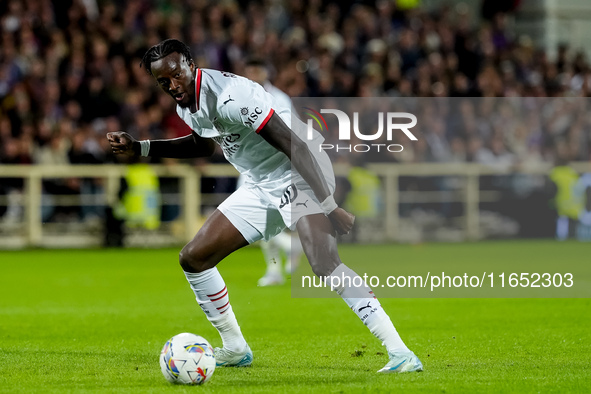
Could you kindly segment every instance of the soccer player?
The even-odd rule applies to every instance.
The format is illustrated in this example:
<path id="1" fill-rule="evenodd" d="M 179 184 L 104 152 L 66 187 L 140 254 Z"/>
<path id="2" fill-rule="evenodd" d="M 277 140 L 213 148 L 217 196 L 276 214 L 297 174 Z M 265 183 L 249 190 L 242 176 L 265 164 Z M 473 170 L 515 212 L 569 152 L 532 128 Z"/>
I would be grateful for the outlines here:
<path id="1" fill-rule="evenodd" d="M 228 290 L 215 265 L 229 254 L 259 239 L 269 239 L 285 228 L 297 229 L 306 255 L 315 274 L 322 278 L 351 278 L 351 282 L 343 281 L 333 288 L 368 328 L 386 346 L 390 360 L 379 373 L 422 371 L 422 364 L 414 353 L 407 348 L 387 315 L 369 287 L 352 287 L 357 274 L 341 262 L 337 249 L 336 235 L 349 233 L 355 217 L 336 205 L 333 196 L 335 181 L 330 160 L 326 154 L 309 148 L 324 141 L 318 132 L 309 141 L 303 128 L 291 127 L 291 112 L 289 108 L 278 106 L 272 96 L 256 83 L 230 73 L 198 68 L 192 59 L 189 48 L 178 40 L 168 39 L 150 48 L 143 57 L 142 64 L 164 91 L 176 101 L 178 114 L 193 130 L 191 135 L 174 139 L 138 141 L 125 132 L 109 132 L 107 137 L 115 154 L 179 158 L 211 156 L 215 143 L 220 145 L 227 160 L 247 177 L 247 182 L 223 202 L 206 221 L 194 238 L 180 251 L 180 264 L 201 308 L 222 337 L 223 347 L 215 349 L 217 366 L 249 366 L 253 360 L 253 354 L 241 332 L 229 301 Z"/>
<path id="2" fill-rule="evenodd" d="M 265 275 L 258 280 L 258 286 L 266 286 L 279 285 L 284 283 L 284 270 L 282 262 L 282 255 L 285 255 L 285 271 L 290 274 L 296 269 L 301 257 L 303 250 L 299 239 L 296 234 L 291 234 L 288 230 L 284 230 L 272 238 L 267 241 L 262 241 L 260 245 L 265 259 L 266 267 Z M 260 59 L 252 58 L 246 61 L 244 72 L 245 77 L 261 85 L 269 93 L 273 96 L 275 106 L 282 107 L 292 108 L 292 102 L 288 95 L 272 84 L 269 79 L 269 71 L 264 62 Z M 240 185 L 244 182 L 246 177 L 242 175 L 239 177 L 238 184 Z"/>

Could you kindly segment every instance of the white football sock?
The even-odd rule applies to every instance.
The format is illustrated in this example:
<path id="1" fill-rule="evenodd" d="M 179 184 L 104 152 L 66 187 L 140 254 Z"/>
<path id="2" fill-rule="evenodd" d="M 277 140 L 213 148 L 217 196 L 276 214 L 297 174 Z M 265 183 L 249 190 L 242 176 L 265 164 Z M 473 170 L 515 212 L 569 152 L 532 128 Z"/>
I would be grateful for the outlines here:
<path id="1" fill-rule="evenodd" d="M 569 234 L 569 218 L 565 216 L 561 216 L 557 218 L 556 235 L 557 239 L 562 241 L 567 239 Z"/>
<path id="2" fill-rule="evenodd" d="M 272 239 L 273 242 L 275 242 L 278 248 L 288 254 L 291 252 L 292 244 L 292 236 L 288 233 L 286 231 L 282 231 L 274 237 Z"/>
<path id="3" fill-rule="evenodd" d="M 229 301 L 228 292 L 224 281 L 218 271 L 216 267 L 197 273 L 184 272 L 191 288 L 194 292 L 198 303 L 205 313 L 208 319 L 219 332 L 223 342 L 223 347 L 231 351 L 239 352 L 243 350 L 246 344 Z"/>
<path id="4" fill-rule="evenodd" d="M 386 348 L 389 353 L 396 354 L 410 352 L 409 348 L 403 342 L 389 317 L 384 310 L 372 291 L 354 271 L 349 268 L 344 264 L 340 264 L 333 272 L 328 279 L 330 284 L 337 284 L 337 280 L 332 281 L 331 277 L 335 277 L 339 278 L 338 285 L 333 288 L 342 298 L 368 328 L 372 334 L 378 338 Z"/>
<path id="5" fill-rule="evenodd" d="M 277 243 L 275 237 L 267 241 L 263 241 L 260 243 L 261 247 L 267 266 L 265 276 L 273 276 L 282 277 L 282 260 L 280 252 L 279 244 Z"/>
<path id="6" fill-rule="evenodd" d="M 290 273 L 294 272 L 297 268 L 303 252 L 303 248 L 298 236 L 287 232 L 283 231 L 267 242 L 270 244 L 278 258 L 275 260 L 280 264 L 282 252 L 286 257 L 285 268 L 285 272 Z M 267 259 L 268 265 L 269 263 L 269 259 Z"/>

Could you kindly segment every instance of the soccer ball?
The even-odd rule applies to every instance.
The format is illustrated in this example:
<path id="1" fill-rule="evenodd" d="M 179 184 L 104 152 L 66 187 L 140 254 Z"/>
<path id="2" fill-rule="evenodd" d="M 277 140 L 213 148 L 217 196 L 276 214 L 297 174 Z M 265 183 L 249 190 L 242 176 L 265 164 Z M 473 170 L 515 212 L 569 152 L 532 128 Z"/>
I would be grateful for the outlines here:
<path id="1" fill-rule="evenodd" d="M 215 355 L 212 347 L 203 337 L 189 333 L 183 333 L 176 335 L 166 342 L 160 354 L 160 364 L 163 375 L 169 382 L 174 383 L 192 385 L 197 385 L 205 383 L 213 375 L 216 365 Z"/>

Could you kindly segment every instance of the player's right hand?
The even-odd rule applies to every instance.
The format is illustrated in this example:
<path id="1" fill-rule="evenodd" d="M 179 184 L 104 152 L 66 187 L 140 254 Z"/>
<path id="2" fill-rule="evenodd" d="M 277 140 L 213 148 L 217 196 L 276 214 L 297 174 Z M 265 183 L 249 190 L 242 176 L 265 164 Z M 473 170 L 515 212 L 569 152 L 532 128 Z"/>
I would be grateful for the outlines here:
<path id="1" fill-rule="evenodd" d="M 107 139 L 109 140 L 112 150 L 114 154 L 120 154 L 128 156 L 133 156 L 137 154 L 137 147 L 133 145 L 139 145 L 139 142 L 135 140 L 132 136 L 125 132 L 121 131 L 111 132 L 107 133 Z"/>
<path id="2" fill-rule="evenodd" d="M 328 216 L 333 226 L 338 233 L 342 235 L 347 234 L 350 232 L 354 224 L 355 219 L 354 215 L 339 207 L 335 208 Z"/>

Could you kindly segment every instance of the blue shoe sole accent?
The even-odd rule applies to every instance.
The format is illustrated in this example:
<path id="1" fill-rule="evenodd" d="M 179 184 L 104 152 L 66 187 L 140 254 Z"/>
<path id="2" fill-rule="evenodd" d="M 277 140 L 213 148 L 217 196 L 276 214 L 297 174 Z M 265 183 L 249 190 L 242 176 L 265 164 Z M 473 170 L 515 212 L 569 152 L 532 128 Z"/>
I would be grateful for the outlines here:
<path id="1" fill-rule="evenodd" d="M 216 361 L 216 367 L 247 367 L 251 365 L 253 360 L 253 356 L 252 353 L 247 353 L 238 363 L 234 364 L 228 364 L 227 362 L 221 363 L 217 363 Z"/>
<path id="2" fill-rule="evenodd" d="M 242 360 L 235 365 L 238 367 L 242 367 L 249 366 L 252 364 L 253 358 L 252 354 L 248 353 L 249 354 L 246 354 Z"/>
<path id="3" fill-rule="evenodd" d="M 397 365 L 391 368 L 389 368 L 389 370 L 394 371 L 403 364 L 406 360 L 401 361 L 398 365 Z"/>
<path id="4" fill-rule="evenodd" d="M 395 362 L 392 358 L 395 356 L 390 356 L 391 358 L 389 363 L 383 368 L 378 371 L 378 373 L 398 373 L 415 372 L 419 372 L 423 371 L 423 366 L 419 359 L 412 353 L 412 357 L 404 358 L 399 363 L 394 366 L 388 367 L 388 364 Z"/>

